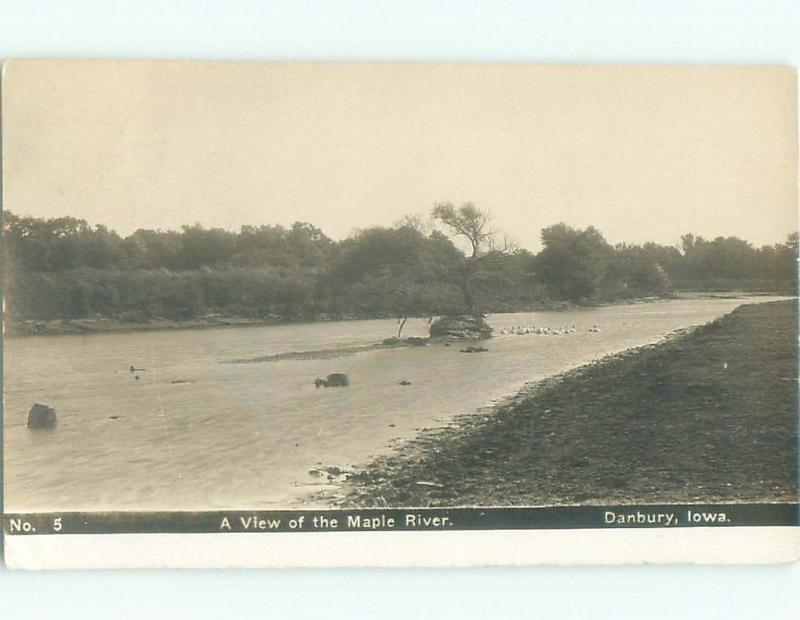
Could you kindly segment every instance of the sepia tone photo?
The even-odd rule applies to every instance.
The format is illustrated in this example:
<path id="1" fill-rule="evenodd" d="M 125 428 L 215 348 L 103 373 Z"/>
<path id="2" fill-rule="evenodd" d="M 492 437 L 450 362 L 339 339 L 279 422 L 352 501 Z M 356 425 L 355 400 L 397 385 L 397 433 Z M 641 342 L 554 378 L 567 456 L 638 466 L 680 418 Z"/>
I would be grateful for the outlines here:
<path id="1" fill-rule="evenodd" d="M 505 509 L 486 528 L 529 527 L 515 508 L 592 509 L 590 528 L 744 524 L 734 509 L 784 511 L 765 525 L 793 525 L 798 499 L 797 94 L 795 70 L 777 67 L 434 65 L 89 61 L 10 61 L 4 65 L 2 111 L 4 321 L 3 418 L 5 513 L 46 516 L 50 534 L 61 531 L 66 514 L 118 513 L 145 520 L 150 513 L 215 513 L 212 530 L 250 530 L 249 511 L 310 511 L 295 526 L 329 530 L 336 513 L 350 530 L 460 528 L 458 512 L 396 512 L 411 509 Z M 6 534 L 29 533 L 20 517 L 5 521 Z M 572 527 L 554 511 L 555 527 Z"/>

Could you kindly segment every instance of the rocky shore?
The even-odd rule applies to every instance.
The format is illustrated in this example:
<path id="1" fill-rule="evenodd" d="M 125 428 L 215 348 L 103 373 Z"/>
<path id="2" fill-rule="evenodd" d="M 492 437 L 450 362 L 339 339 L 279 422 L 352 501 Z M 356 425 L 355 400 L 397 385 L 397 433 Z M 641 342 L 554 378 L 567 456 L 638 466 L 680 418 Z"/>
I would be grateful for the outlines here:
<path id="1" fill-rule="evenodd" d="M 328 501 L 340 507 L 471 506 L 710 502 L 776 502 L 797 500 L 797 300 L 741 306 L 715 322 L 677 334 L 662 343 L 626 351 L 525 388 L 521 393 L 492 409 L 460 418 L 447 427 L 422 433 L 392 456 L 382 457 L 349 477 Z"/>

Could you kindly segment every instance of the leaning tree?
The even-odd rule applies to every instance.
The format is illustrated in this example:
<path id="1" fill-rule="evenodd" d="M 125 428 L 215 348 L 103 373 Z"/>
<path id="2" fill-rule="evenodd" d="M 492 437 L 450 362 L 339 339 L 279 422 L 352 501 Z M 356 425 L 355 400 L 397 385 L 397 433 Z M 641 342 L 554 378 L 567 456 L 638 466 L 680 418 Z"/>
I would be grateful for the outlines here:
<path id="1" fill-rule="evenodd" d="M 498 235 L 491 225 L 491 217 L 489 212 L 480 210 L 470 201 L 458 207 L 449 202 L 435 204 L 432 213 L 433 220 L 442 224 L 451 237 L 466 241 L 467 250 L 458 275 L 459 279 L 458 283 L 463 293 L 466 307 L 469 314 L 477 318 L 483 316 L 474 293 L 474 284 L 477 273 L 490 263 L 506 257 L 513 249 L 507 238 L 502 238 L 502 243 L 498 243 Z"/>

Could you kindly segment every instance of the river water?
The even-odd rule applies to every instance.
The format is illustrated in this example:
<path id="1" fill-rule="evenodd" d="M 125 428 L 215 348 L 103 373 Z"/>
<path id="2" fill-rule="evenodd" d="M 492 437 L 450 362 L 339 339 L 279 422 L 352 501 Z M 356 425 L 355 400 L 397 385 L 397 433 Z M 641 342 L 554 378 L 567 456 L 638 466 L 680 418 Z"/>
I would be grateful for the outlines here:
<path id="1" fill-rule="evenodd" d="M 396 333 L 395 321 L 381 320 L 105 334 L 8 338 L 5 343 L 5 507 L 8 512 L 82 510 L 170 510 L 298 507 L 326 481 L 308 472 L 319 466 L 353 467 L 390 451 L 389 442 L 414 437 L 421 428 L 442 425 L 455 415 L 470 412 L 516 392 L 527 382 L 567 370 L 610 353 L 656 341 L 675 329 L 706 323 L 734 309 L 739 303 L 771 300 L 763 296 L 755 299 L 686 299 L 568 311 L 492 315 L 488 320 L 496 331 L 516 325 L 575 326 L 575 333 L 563 335 L 500 335 L 484 343 L 489 352 L 463 355 L 457 345 L 368 350 L 335 358 L 229 363 L 234 360 L 284 353 L 349 348 L 375 343 Z M 26 428 L 27 412 L 35 401 L 57 409 L 58 427 L 45 432 Z M 313 380 L 333 372 L 347 373 L 352 384 L 346 388 L 315 389 Z M 427 335 L 427 322 L 410 319 L 402 335 Z M 588 331 L 594 323 L 601 327 L 599 334 Z M 146 370 L 130 373 L 130 365 Z"/>

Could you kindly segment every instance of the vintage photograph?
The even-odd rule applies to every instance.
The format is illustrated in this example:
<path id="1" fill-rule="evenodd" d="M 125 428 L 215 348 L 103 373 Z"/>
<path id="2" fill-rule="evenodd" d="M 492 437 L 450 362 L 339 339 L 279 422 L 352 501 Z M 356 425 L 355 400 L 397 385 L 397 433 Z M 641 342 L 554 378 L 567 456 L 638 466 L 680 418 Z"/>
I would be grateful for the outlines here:
<path id="1" fill-rule="evenodd" d="M 784 67 L 444 65 L 107 61 L 9 61 L 4 67 L 2 98 L 4 327 L 3 368 L 4 505 L 7 513 L 401 509 L 410 508 L 604 507 L 601 525 L 670 525 L 694 514 L 641 508 L 659 505 L 798 504 L 798 185 L 796 72 Z M 698 519 L 727 521 L 723 511 L 705 510 Z"/>

